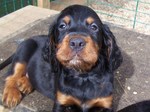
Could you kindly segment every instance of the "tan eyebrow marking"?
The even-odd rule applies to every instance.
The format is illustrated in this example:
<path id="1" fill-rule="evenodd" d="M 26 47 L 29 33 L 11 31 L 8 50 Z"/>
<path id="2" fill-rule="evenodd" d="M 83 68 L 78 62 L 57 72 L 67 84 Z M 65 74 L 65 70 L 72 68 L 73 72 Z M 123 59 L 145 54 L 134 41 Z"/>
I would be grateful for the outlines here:
<path id="1" fill-rule="evenodd" d="M 65 16 L 63 19 L 65 23 L 69 24 L 70 20 L 71 20 L 69 16 Z"/>
<path id="2" fill-rule="evenodd" d="M 90 24 L 94 22 L 94 18 L 90 17 L 89 16 L 86 20 L 88 24 Z"/>

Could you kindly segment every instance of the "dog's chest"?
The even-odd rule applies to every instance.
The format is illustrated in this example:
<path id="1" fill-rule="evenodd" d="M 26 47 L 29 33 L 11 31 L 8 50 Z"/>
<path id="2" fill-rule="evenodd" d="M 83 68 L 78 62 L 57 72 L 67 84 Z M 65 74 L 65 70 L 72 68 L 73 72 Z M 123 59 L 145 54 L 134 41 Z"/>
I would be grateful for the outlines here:
<path id="1" fill-rule="evenodd" d="M 82 78 L 78 78 L 68 77 L 64 78 L 63 82 L 61 83 L 63 84 L 60 84 L 61 91 L 63 91 L 65 93 L 83 101 L 83 102 L 86 101 L 96 98 L 108 96 L 112 93 L 112 87 L 113 89 L 112 82 L 109 82 L 111 81 L 107 79 L 109 78 L 101 77 L 101 78 L 94 76 L 95 77 Z"/>

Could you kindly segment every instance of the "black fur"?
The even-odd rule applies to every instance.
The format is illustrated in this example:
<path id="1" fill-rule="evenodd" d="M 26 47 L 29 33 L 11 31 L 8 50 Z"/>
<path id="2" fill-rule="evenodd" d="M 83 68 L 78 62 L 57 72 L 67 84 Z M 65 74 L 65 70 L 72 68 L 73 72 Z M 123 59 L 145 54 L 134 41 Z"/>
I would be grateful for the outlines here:
<path id="1" fill-rule="evenodd" d="M 134 104 L 133 104 L 118 111 L 119 112 L 150 112 L 150 100 L 146 100 L 148 101 L 144 101 Z"/>

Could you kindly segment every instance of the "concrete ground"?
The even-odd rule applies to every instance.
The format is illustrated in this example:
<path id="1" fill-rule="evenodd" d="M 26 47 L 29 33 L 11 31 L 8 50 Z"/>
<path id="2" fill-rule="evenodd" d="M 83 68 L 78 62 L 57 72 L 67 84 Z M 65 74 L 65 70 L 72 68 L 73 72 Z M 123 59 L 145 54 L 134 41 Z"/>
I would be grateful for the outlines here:
<path id="1" fill-rule="evenodd" d="M 149 56 L 150 48 L 150 36 L 148 35 L 141 34 L 137 32 L 131 31 L 117 27 L 114 25 L 107 23 L 110 27 L 115 36 L 116 36 L 118 44 L 121 48 L 124 59 L 123 63 L 119 69 L 115 72 L 115 79 L 114 88 L 115 86 L 114 95 L 114 105 L 116 109 L 117 110 L 118 110 L 131 104 L 141 101 L 146 100 L 150 100 L 150 79 L 149 75 L 150 71 L 150 54 Z M 21 41 L 34 35 L 47 34 L 49 25 L 52 23 L 55 18 L 55 14 L 58 12 L 56 12 L 52 14 L 50 13 L 54 11 L 49 10 L 45 15 L 40 15 L 42 12 L 43 14 L 46 9 L 36 8 L 36 10 L 32 13 L 29 14 L 33 16 L 35 12 L 39 17 L 38 19 L 32 20 L 32 21 L 28 23 L 28 19 L 29 15 L 24 19 L 20 20 L 20 18 L 16 17 L 13 18 L 13 20 L 20 21 L 26 25 L 23 24 L 21 28 L 18 22 L 13 21 L 14 25 L 18 26 L 18 29 L 13 31 L 14 28 L 8 25 L 6 26 L 8 27 L 2 27 L 1 22 L 2 17 L 0 20 L 0 35 L 5 35 L 0 37 L 0 58 L 1 62 L 6 59 L 16 50 L 17 44 Z M 5 108 L 1 105 L 0 108 L 0 112 L 48 112 L 50 111 L 53 104 L 51 100 L 37 92 L 38 91 L 34 91 L 34 92 L 27 96 L 23 98 L 22 102 L 15 108 L 11 109 L 7 109 Z M 2 95 L 2 90 L 3 92 L 5 74 L 8 69 L 8 67 L 7 66 L 4 70 L 0 71 L 0 98 Z M 11 29 L 11 33 L 3 31 L 8 28 Z M 25 10 L 21 13 L 25 14 L 30 10 Z M 36 7 L 29 8 L 31 6 L 27 7 L 25 7 L 30 9 L 31 10 Z M 1 102 L 0 100 L 0 104 L 3 104 Z M 33 19 L 35 18 L 30 18 Z"/>

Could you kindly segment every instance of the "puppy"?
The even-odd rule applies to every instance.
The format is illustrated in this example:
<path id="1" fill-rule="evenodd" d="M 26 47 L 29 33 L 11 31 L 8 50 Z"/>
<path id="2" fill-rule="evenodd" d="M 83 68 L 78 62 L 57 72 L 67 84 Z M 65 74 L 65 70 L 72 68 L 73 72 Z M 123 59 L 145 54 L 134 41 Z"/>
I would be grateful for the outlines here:
<path id="1" fill-rule="evenodd" d="M 53 112 L 113 112 L 112 106 L 113 94 L 113 71 L 119 67 L 123 59 L 119 48 L 116 43 L 115 37 L 108 27 L 104 25 L 96 13 L 90 8 L 85 6 L 77 5 L 73 5 L 64 9 L 59 15 L 54 23 L 50 28 L 49 35 L 37 36 L 31 38 L 26 40 L 20 44 L 15 53 L 5 63 L 1 68 L 1 69 L 12 61 L 12 65 L 9 71 L 9 75 L 6 79 L 5 85 L 2 98 L 3 104 L 9 107 L 14 107 L 20 102 L 22 98 L 22 94 L 27 94 L 31 93 L 33 89 L 37 90 L 44 95 L 54 100 Z"/>

